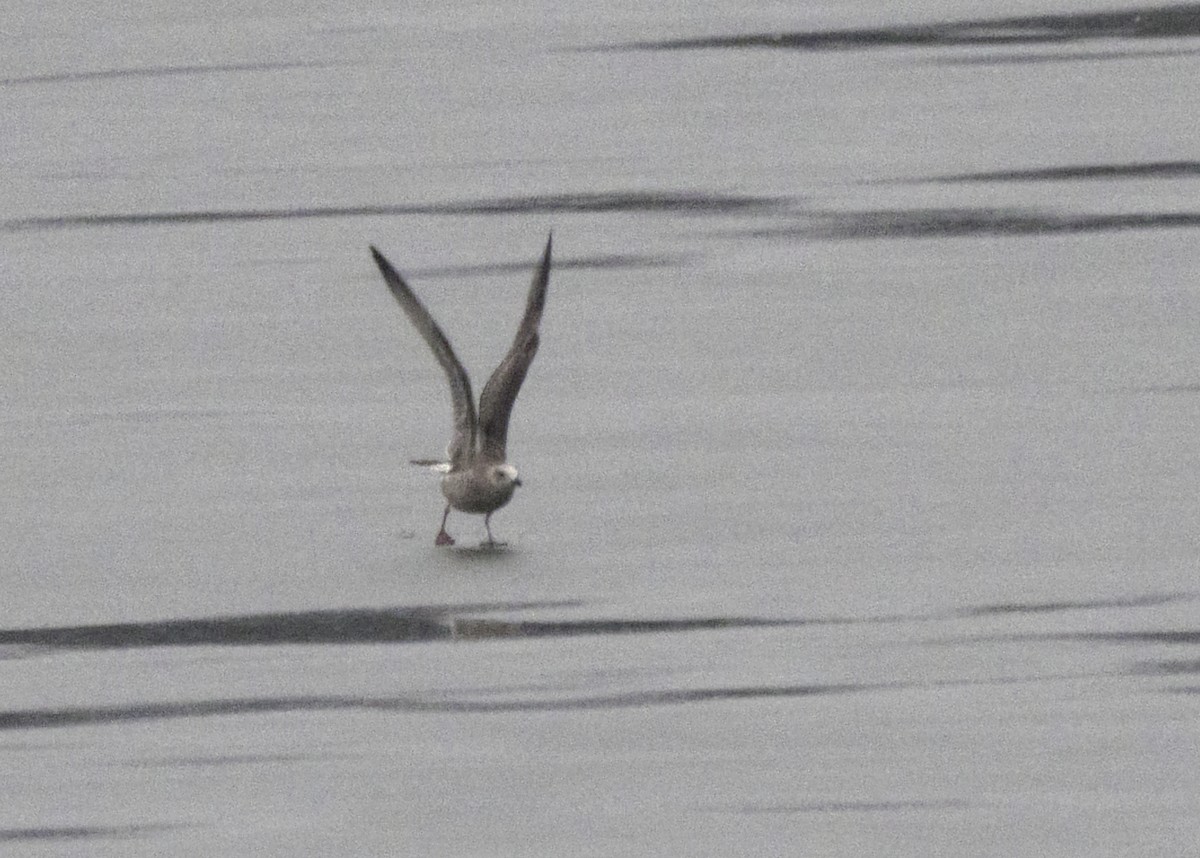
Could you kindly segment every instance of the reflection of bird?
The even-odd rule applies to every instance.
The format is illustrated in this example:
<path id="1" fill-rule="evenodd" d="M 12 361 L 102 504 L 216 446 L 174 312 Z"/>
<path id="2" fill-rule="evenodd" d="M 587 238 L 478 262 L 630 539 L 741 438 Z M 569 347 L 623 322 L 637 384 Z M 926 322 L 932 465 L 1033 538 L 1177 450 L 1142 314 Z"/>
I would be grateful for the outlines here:
<path id="1" fill-rule="evenodd" d="M 375 247 L 371 247 L 372 254 L 389 288 L 413 324 L 431 348 L 447 376 L 452 396 L 454 433 L 447 451 L 449 462 L 437 465 L 445 474 L 441 482 L 442 492 L 448 502 L 435 543 L 439 545 L 453 545 L 455 540 L 446 532 L 445 525 L 451 509 L 474 514 L 484 514 L 489 546 L 497 545 L 490 530 L 490 515 L 510 500 L 516 486 L 522 485 L 516 468 L 505 461 L 507 430 L 514 402 L 539 345 L 538 329 L 544 306 L 551 262 L 551 237 L 548 241 L 528 294 L 525 312 L 510 350 L 490 377 L 481 394 L 477 414 L 467 374 L 440 328 L 394 268 Z M 414 464 L 433 464 L 425 460 Z"/>

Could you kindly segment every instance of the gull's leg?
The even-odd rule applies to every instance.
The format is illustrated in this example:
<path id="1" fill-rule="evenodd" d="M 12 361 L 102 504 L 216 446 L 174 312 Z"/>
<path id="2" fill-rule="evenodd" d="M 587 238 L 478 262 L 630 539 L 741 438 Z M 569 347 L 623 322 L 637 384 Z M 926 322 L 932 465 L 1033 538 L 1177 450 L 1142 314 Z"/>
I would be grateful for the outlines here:
<path id="1" fill-rule="evenodd" d="M 497 542 L 494 538 L 491 531 L 489 522 L 491 513 L 490 512 L 485 515 L 485 528 L 489 537 L 485 544 L 490 547 L 493 547 L 505 545 L 506 543 Z"/>
<path id="2" fill-rule="evenodd" d="M 455 541 L 446 531 L 445 526 L 451 509 L 450 505 L 446 505 L 440 529 L 435 539 L 435 544 L 439 546 L 455 545 Z"/>

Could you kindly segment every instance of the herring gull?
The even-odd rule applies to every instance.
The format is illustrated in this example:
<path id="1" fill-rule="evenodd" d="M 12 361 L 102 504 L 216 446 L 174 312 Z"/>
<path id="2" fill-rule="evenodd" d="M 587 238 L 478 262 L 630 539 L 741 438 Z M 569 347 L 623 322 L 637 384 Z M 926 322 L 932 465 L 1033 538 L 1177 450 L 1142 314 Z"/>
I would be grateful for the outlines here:
<path id="1" fill-rule="evenodd" d="M 538 330 L 544 307 L 551 262 L 551 234 L 530 286 L 524 315 L 510 349 L 485 384 L 476 409 L 468 376 L 439 326 L 392 265 L 373 245 L 369 249 L 395 299 L 434 353 L 449 382 L 453 409 L 453 436 L 447 450 L 448 462 L 438 463 L 415 459 L 414 464 L 433 465 L 444 474 L 440 487 L 447 502 L 435 545 L 454 545 L 454 540 L 445 529 L 451 508 L 471 514 L 483 514 L 488 546 L 497 546 L 490 529 L 490 515 L 510 501 L 516 487 L 522 485 L 516 468 L 506 461 L 506 443 L 509 421 L 517 395 L 540 343 Z"/>

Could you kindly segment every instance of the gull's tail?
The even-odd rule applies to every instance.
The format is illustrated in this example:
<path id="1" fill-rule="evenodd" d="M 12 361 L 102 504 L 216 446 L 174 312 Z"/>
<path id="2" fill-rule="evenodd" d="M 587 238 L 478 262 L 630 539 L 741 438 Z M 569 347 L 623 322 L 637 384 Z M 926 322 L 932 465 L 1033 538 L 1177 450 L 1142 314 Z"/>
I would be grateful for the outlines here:
<path id="1" fill-rule="evenodd" d="M 435 472 L 442 473 L 448 473 L 452 467 L 450 463 L 442 460 L 432 459 L 418 459 L 414 460 L 410 460 L 410 464 L 416 466 L 425 467 Z"/>

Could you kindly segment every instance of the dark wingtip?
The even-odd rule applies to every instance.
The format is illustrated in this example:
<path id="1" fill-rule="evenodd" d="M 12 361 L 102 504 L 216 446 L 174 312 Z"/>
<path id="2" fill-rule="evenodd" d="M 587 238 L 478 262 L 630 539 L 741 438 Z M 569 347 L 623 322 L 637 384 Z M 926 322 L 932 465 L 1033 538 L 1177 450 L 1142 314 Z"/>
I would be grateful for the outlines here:
<path id="1" fill-rule="evenodd" d="M 377 266 L 386 277 L 391 276 L 399 278 L 399 274 L 391 264 L 374 245 L 369 245 L 374 260 Z"/>

